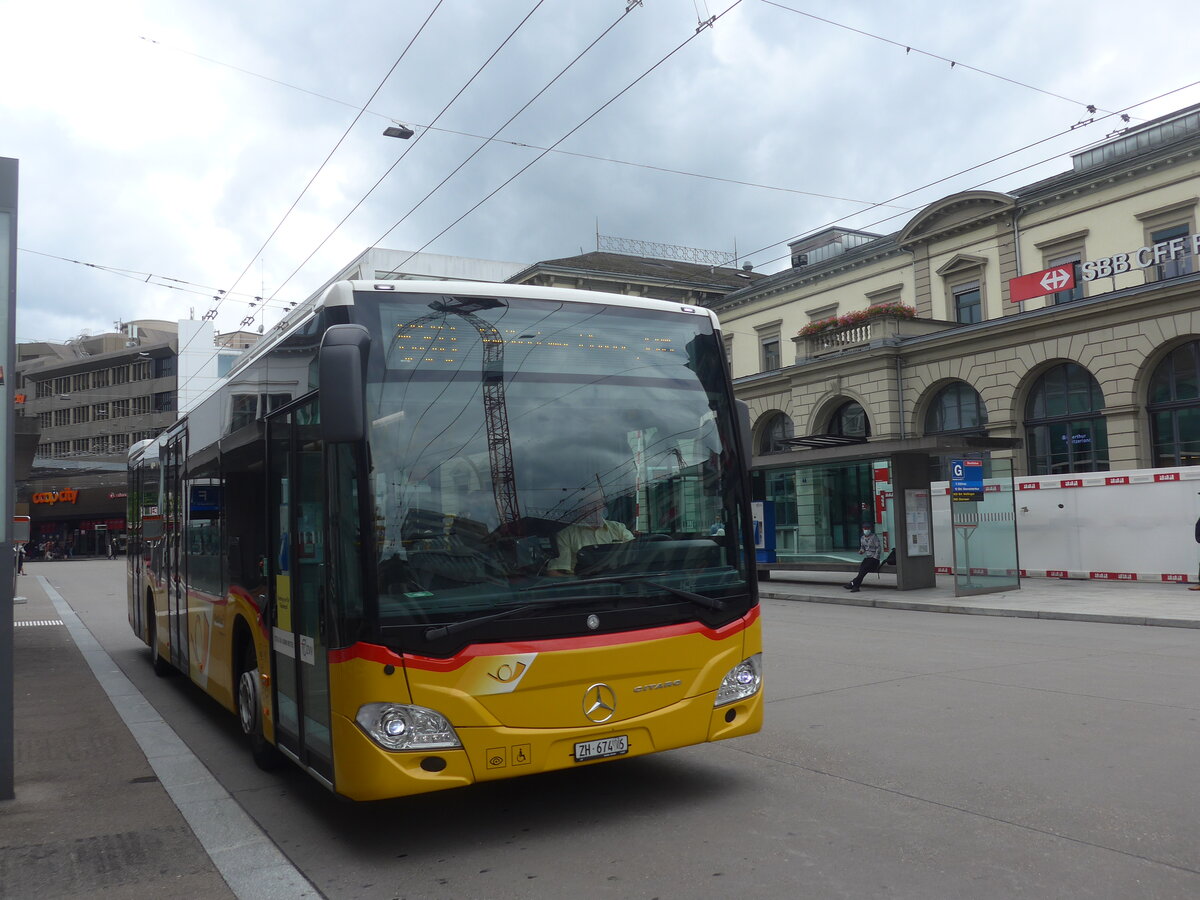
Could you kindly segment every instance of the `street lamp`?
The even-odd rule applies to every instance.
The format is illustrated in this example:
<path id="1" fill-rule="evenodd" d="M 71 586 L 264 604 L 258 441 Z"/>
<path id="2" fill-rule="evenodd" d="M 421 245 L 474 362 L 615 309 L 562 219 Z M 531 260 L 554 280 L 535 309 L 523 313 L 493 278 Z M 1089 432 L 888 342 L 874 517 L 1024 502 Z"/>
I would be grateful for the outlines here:
<path id="1" fill-rule="evenodd" d="M 407 126 L 400 123 L 396 123 L 386 128 L 383 133 L 385 136 L 403 139 L 409 139 L 414 135 L 414 131 Z"/>

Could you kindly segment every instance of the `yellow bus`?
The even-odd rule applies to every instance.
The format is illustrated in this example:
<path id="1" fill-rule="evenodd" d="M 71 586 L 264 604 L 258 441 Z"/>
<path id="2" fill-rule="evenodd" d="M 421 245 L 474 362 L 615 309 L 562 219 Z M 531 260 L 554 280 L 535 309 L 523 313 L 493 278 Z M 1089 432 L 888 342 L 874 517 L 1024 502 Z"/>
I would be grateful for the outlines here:
<path id="1" fill-rule="evenodd" d="M 763 719 L 761 637 L 748 492 L 748 414 L 734 399 L 717 318 L 705 308 L 592 292 L 476 282 L 337 282 L 288 314 L 171 428 L 129 451 L 129 621 L 161 675 L 180 671 L 238 717 L 256 762 L 266 769 L 290 759 L 337 794 L 356 800 L 388 798 L 630 757 L 754 733 Z"/>

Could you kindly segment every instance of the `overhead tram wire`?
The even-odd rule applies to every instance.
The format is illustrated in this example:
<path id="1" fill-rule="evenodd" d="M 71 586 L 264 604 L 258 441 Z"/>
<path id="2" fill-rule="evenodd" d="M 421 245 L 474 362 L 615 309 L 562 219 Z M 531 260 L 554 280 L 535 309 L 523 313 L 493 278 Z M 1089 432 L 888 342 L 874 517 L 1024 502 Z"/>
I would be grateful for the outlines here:
<path id="1" fill-rule="evenodd" d="M 610 24 L 501 125 L 495 129 L 490 137 L 482 139 L 482 143 L 478 146 L 435 186 L 430 190 L 388 230 L 388 234 L 406 220 L 471 161 L 502 131 L 532 105 L 564 75 L 627 17 L 636 6 L 631 3 L 621 15 Z M 275 291 L 281 290 L 325 244 L 360 206 L 381 182 L 382 178 L 376 184 L 313 250 Z"/>
<path id="2" fill-rule="evenodd" d="M 205 285 L 174 277 L 69 258 L 24 247 L 17 247 L 18 251 L 46 258 L 90 268 L 109 274 L 134 280 L 152 287 L 178 291 L 212 298 L 218 289 Z M 267 307 L 269 303 L 260 296 L 243 293 L 225 293 L 225 298 L 232 297 L 237 302 Z M 280 301 L 269 305 L 273 308 L 285 311 L 296 305 L 296 302 Z M 156 281 L 150 279 L 161 279 Z"/>
<path id="3" fill-rule="evenodd" d="M 464 85 L 446 105 L 438 115 L 437 119 L 446 112 L 449 108 L 483 70 L 495 57 L 499 52 L 512 38 L 545 1 L 546 0 L 537 0 L 537 1 L 531 10 L 524 17 L 513 30 L 496 49 L 471 77 Z M 347 215 L 342 221 L 343 223 L 363 201 L 364 202 L 366 198 L 382 181 L 405 157 L 420 140 L 423 135 L 417 135 L 415 139 L 407 146 L 405 150 L 400 156 L 376 183 L 371 189 L 366 196 L 363 197 Z M 437 4 L 423 23 L 421 27 L 409 43 L 405 48 L 400 57 L 389 72 L 383 81 L 385 82 L 400 61 L 408 51 L 412 44 L 423 30 L 436 10 L 444 0 L 438 0 Z M 272 301 L 278 293 L 299 270 L 297 269 L 281 284 L 275 290 L 270 296 L 265 298 L 267 302 Z M 252 259 L 251 262 L 239 277 L 239 281 L 245 275 L 253 261 Z M 381 88 L 383 83 L 381 81 L 380 85 L 372 95 L 372 100 Z M 366 105 L 365 103 L 360 113 L 360 117 L 365 110 L 370 101 L 369 99 Z M 268 237 L 268 241 L 263 245 L 264 249 L 266 245 L 271 240 Z M 328 236 L 322 243 L 322 245 L 328 240 Z M 261 255 L 262 249 L 261 247 L 258 253 Z M 278 225 L 274 231 L 278 231 L 279 226 Z M 257 259 L 258 254 L 256 254 L 254 259 Z M 220 303 L 218 303 L 217 307 L 219 309 Z M 271 232 L 273 237 L 275 232 Z M 184 385 L 185 387 L 188 382 L 185 382 Z M 191 381 L 190 377 L 187 381 Z M 355 120 L 356 122 L 358 117 L 357 116 Z M 299 198 L 297 198 L 298 203 Z M 294 209 L 295 204 L 293 204 Z M 339 223 L 339 228 L 341 223 Z"/>
<path id="4" fill-rule="evenodd" d="M 558 145 L 573 135 L 613 103 L 665 63 L 697 37 L 704 30 L 711 27 L 721 18 L 741 4 L 742 0 L 735 1 L 718 14 L 699 24 L 692 34 L 627 85 L 560 137 L 553 144 L 464 212 L 448 225 L 401 261 L 387 274 L 395 274 L 400 266 L 422 251 L 510 184 L 549 153 Z M 398 222 L 377 238 L 376 245 L 383 241 L 399 223 Z"/>
<path id="5" fill-rule="evenodd" d="M 869 209 L 907 197 L 913 194 L 1017 154 L 1101 121 L 1124 114 L 1133 109 L 1199 85 L 1200 80 L 1171 90 L 1098 117 L 1082 121 L 1071 127 L 971 166 L 889 198 L 881 203 L 872 205 Z M 779 245 L 791 243 L 806 235 L 816 233 L 843 221 L 850 216 L 842 216 L 814 229 L 809 229 L 792 237 L 766 245 L 743 255 L 748 257 L 756 253 L 761 253 Z M 768 263 L 787 258 L 786 255 L 769 260 Z M 856 216 L 868 210 L 864 209 L 851 214 Z M 1063 154 L 1057 153 L 1050 160 Z"/>
<path id="6" fill-rule="evenodd" d="M 324 159 L 266 239 L 231 286 L 230 291 L 235 288 L 276 235 L 312 185 L 362 116 L 417 40 L 445 0 L 438 0 L 430 12 L 383 77 Z"/>
<path id="7" fill-rule="evenodd" d="M 219 293 L 220 298 L 210 310 L 213 321 L 225 299 L 234 290 L 282 227 L 308 190 L 367 109 L 371 101 L 375 98 L 420 36 L 444 1 L 438 0 L 414 34 L 338 140 L 277 224 L 227 291 Z M 183 347 L 178 348 L 180 353 L 184 352 L 195 338 L 194 334 Z M 274 299 L 274 293 L 270 298 L 266 298 L 264 302 L 269 302 Z M 185 387 L 193 375 L 178 388 Z M 244 317 L 243 326 L 247 323 Z"/>
<path id="8" fill-rule="evenodd" d="M 422 131 L 404 152 L 377 180 L 309 254 L 275 290 L 271 295 L 272 298 L 283 288 L 332 237 L 361 206 L 423 137 L 426 132 Z M 443 116 L 524 25 L 545 0 L 539 0 L 536 4 L 478 68 L 467 81 L 443 107 L 433 119 L 435 123 Z"/>
<path id="9" fill-rule="evenodd" d="M 871 208 L 882 207 L 894 200 L 903 198 L 994 162 L 1031 148 L 1078 129 L 1079 125 L 1072 128 L 1026 145 L 979 164 L 967 168 L 896 196 L 883 203 L 875 204 Z M 1061 152 L 987 179 L 963 190 L 972 190 L 1052 161 L 1066 154 L 1074 154 L 1094 145 L 1096 141 L 1089 141 L 1077 147 Z M 1200 81 L 1195 81 L 1151 97 L 1141 100 L 1088 122 L 1083 127 L 1094 124 L 1180 92 L 1200 86 Z M 806 235 L 816 234 L 866 210 L 861 210 L 855 213 L 832 220 L 818 227 L 806 230 L 799 235 L 761 247 L 757 250 L 738 255 L 745 258 L 783 244 L 788 244 Z M 675 280 L 668 283 L 673 287 L 703 287 L 707 282 L 685 280 Z M 901 211 L 864 225 L 860 229 L 871 228 L 905 214 Z M 790 258 L 788 253 L 765 261 L 762 266 Z"/>
<path id="10" fill-rule="evenodd" d="M 1112 111 L 1097 108 L 1094 104 L 1085 103 L 1045 89 L 956 60 L 904 43 L 779 3 L 774 0 L 760 0 L 764 4 L 805 17 L 866 37 L 904 49 L 906 54 L 914 53 L 948 63 L 953 67 L 962 68 L 1064 101 L 1087 109 L 1091 113 L 1098 111 L 1108 113 Z"/>
<path id="11" fill-rule="evenodd" d="M 692 178 L 739 186 L 870 206 L 872 201 L 755 182 L 746 181 L 708 174 L 688 171 L 558 148 L 550 151 L 561 155 Z M 141 39 L 167 50 L 191 56 L 214 65 L 220 66 L 332 103 L 356 109 L 355 104 L 228 63 L 167 45 L 142 35 Z M 401 116 L 393 116 L 368 109 L 365 113 L 386 121 L 402 120 L 423 131 L 432 131 L 535 151 L 543 151 L 549 148 L 517 140 L 486 136 L 470 132 L 419 123 Z"/>

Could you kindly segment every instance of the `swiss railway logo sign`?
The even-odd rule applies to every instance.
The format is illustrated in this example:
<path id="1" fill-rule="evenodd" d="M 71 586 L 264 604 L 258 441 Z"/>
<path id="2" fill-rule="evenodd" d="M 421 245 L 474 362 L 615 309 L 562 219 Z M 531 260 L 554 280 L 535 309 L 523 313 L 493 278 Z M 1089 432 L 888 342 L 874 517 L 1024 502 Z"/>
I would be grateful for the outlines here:
<path id="1" fill-rule="evenodd" d="M 1061 291 L 1073 289 L 1076 285 L 1075 264 L 1066 264 L 1009 280 L 1010 302 L 1018 302 Z"/>

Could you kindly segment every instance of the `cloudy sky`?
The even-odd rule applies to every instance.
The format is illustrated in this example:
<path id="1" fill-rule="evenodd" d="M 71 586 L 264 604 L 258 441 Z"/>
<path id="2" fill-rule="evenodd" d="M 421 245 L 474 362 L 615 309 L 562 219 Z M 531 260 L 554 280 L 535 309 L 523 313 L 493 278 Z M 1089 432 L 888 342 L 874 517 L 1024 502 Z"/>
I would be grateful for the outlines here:
<path id="1" fill-rule="evenodd" d="M 595 250 L 596 233 L 737 253 L 768 273 L 784 265 L 788 240 L 835 223 L 889 234 L 930 201 L 973 186 L 1012 189 L 1069 167 L 1069 153 L 1126 126 L 1200 101 L 1192 29 L 1162 10 L 1111 0 L 1013 0 L 992 4 L 918 0 L 643 0 L 503 0 L 125 0 L 115 3 L 0 0 L 0 155 L 21 160 L 17 339 L 64 340 L 134 318 L 197 318 L 216 307 L 219 331 L 276 322 L 285 303 L 301 300 L 369 245 L 526 263 Z M 394 120 L 417 132 L 408 142 L 381 135 Z M 478 154 L 434 191 L 476 149 Z"/>

